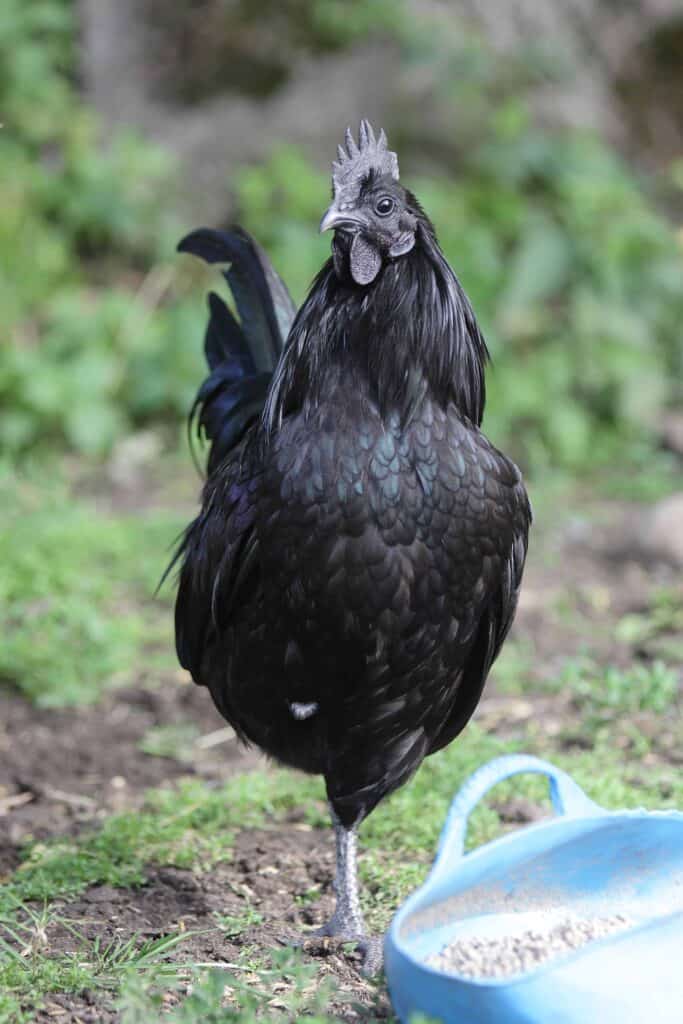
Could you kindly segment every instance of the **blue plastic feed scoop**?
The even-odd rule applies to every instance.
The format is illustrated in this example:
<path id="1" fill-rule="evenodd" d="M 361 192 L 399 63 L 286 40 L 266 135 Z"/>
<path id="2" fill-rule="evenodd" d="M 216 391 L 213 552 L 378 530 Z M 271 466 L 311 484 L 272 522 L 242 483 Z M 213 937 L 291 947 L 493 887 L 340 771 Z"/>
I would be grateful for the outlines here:
<path id="1" fill-rule="evenodd" d="M 532 756 L 514 755 L 497 759 L 482 767 L 464 784 L 451 806 L 431 872 L 424 885 L 407 900 L 394 917 L 385 942 L 386 974 L 394 1006 L 402 1022 L 419 1012 L 449 1024 L 683 1024 L 683 814 L 679 812 L 607 811 L 592 802 L 566 773 Z M 464 842 L 469 814 L 490 788 L 507 777 L 526 771 L 547 775 L 556 818 L 526 827 L 465 855 Z M 565 945 L 566 936 L 574 937 L 575 946 Z M 578 932 L 590 938 L 577 941 Z"/>

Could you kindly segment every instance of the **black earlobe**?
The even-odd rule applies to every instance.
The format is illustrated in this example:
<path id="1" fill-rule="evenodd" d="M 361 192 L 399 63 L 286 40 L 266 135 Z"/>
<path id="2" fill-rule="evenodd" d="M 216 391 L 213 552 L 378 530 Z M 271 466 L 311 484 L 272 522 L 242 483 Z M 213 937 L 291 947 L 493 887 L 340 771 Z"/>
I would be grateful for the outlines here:
<path id="1" fill-rule="evenodd" d="M 400 236 L 396 242 L 389 248 L 389 255 L 392 257 L 396 257 L 401 256 L 411 251 L 415 244 L 415 234 L 412 232 L 406 232 Z"/>

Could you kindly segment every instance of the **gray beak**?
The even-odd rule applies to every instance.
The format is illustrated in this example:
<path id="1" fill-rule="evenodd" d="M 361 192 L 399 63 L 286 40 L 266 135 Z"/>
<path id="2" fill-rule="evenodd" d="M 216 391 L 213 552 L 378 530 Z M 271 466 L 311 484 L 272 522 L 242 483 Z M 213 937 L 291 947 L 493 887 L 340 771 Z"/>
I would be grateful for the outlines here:
<path id="1" fill-rule="evenodd" d="M 325 213 L 320 223 L 319 228 L 321 233 L 334 228 L 359 228 L 363 223 L 361 219 L 346 212 L 341 212 L 332 204 Z"/>

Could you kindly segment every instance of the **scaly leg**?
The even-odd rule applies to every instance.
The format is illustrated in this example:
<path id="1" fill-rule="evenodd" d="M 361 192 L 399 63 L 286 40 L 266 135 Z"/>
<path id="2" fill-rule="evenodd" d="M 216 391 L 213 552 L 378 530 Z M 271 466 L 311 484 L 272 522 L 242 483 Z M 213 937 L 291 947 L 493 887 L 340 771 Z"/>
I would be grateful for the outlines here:
<path id="1" fill-rule="evenodd" d="M 368 936 L 366 930 L 360 906 L 357 873 L 357 832 L 355 827 L 348 829 L 343 826 L 332 810 L 332 819 L 334 827 L 336 847 L 336 873 L 334 885 L 336 896 L 336 907 L 330 919 L 316 934 L 356 942 L 360 951 L 364 954 L 363 971 L 366 975 L 374 975 L 382 966 L 382 938 Z"/>

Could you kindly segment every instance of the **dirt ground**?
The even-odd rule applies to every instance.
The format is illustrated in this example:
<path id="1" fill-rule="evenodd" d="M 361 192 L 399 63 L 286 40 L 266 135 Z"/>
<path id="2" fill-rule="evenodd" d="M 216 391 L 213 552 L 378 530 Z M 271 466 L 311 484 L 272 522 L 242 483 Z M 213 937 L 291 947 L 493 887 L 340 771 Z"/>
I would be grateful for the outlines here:
<path id="1" fill-rule="evenodd" d="M 80 937 L 108 942 L 135 934 L 142 940 L 154 939 L 179 929 L 189 933 L 180 948 L 183 958 L 196 963 L 235 964 L 245 947 L 276 948 L 300 941 L 305 926 L 319 923 L 333 911 L 333 896 L 330 883 L 334 867 L 332 835 L 294 821 L 269 829 L 246 830 L 237 837 L 232 861 L 198 877 L 189 871 L 163 867 L 150 870 L 148 883 L 134 891 L 102 885 L 92 887 L 80 898 L 62 907 L 67 922 L 77 924 Z M 375 1018 L 390 1014 L 389 1002 L 383 999 L 378 1007 L 374 988 L 363 979 L 348 958 L 318 939 L 303 946 L 320 957 L 321 977 L 333 976 L 340 1001 L 329 1008 L 350 1020 L 358 1019 L 358 1012 L 349 1004 L 372 1004 Z M 90 1004 L 85 997 L 51 996 L 44 1011 L 35 1018 L 39 1022 L 62 1021 L 86 1024 L 116 1020 L 115 1012 L 103 1009 L 102 992 L 96 993 Z M 216 915 L 243 915 L 245 894 L 254 909 L 263 911 L 263 921 L 241 930 L 238 935 L 230 936 L 216 929 Z M 74 951 L 74 935 L 60 923 L 49 930 L 49 944 L 53 953 Z M 313 885 L 321 885 L 324 893 L 314 908 L 298 907 L 294 897 L 305 894 Z"/>
<path id="2" fill-rule="evenodd" d="M 204 689 L 176 681 L 165 690 L 117 690 L 96 706 L 74 710 L 36 709 L 21 696 L 0 689 L 0 881 L 19 863 L 19 845 L 29 837 L 40 839 L 71 834 L 95 824 L 110 812 L 141 804 L 144 790 L 190 774 L 216 782 L 263 763 L 255 752 L 245 752 L 229 734 Z M 245 830 L 238 835 L 233 860 L 199 877 L 189 871 L 151 867 L 147 883 L 135 891 L 96 885 L 60 910 L 88 938 L 158 937 L 179 928 L 191 933 L 182 946 L 183 956 L 192 961 L 233 963 L 245 945 L 272 948 L 300 936 L 305 926 L 321 923 L 332 910 L 333 834 L 293 820 L 268 829 Z M 551 673 L 562 660 L 587 648 L 597 657 L 618 665 L 634 654 L 615 641 L 612 626 L 624 613 L 642 610 L 653 587 L 676 584 L 677 574 L 671 567 L 647 565 L 623 551 L 637 513 L 627 505 L 614 503 L 591 510 L 591 515 L 571 522 L 561 535 L 549 534 L 533 545 L 514 634 L 533 645 L 530 683 Z M 551 731 L 567 711 L 561 695 L 534 700 L 499 691 L 492 683 L 477 713 L 480 725 L 503 734 L 513 724 L 534 717 Z M 318 942 L 316 950 L 324 973 L 334 976 L 340 995 L 339 1007 L 330 1007 L 349 1021 L 362 1019 L 362 1011 L 352 1006 L 372 1003 L 375 1017 L 390 1016 L 389 1003 L 378 998 L 348 958 Z M 139 744 L 151 727 L 194 723 L 202 737 L 215 737 L 188 763 L 144 753 Z M 102 1008 L 101 994 L 81 997 L 51 996 L 39 1020 L 72 1024 L 114 1021 L 114 1014 Z M 216 930 L 216 915 L 243 914 L 245 893 L 260 920 L 233 937 Z M 48 936 L 54 952 L 73 950 L 73 934 L 57 923 Z M 511 822 L 534 818 L 537 808 L 520 804 L 502 809 Z M 294 900 L 319 886 L 321 898 L 312 904 Z M 561 616 L 556 610 L 559 599 L 567 601 L 572 612 Z M 586 615 L 594 626 L 586 636 Z"/>
<path id="3" fill-rule="evenodd" d="M 225 722 L 216 712 L 207 692 L 188 681 L 185 686 L 174 684 L 164 691 L 118 689 L 93 707 L 60 709 L 38 708 L 19 695 L 0 690 L 0 800 L 12 803 L 8 835 L 0 838 L 0 870 L 12 862 L 15 847 L 29 836 L 38 839 L 71 832 L 108 813 L 140 804 L 145 790 L 190 773 L 218 781 L 237 771 L 244 771 L 260 762 L 257 753 L 243 749 L 225 727 Z M 189 724 L 197 725 L 201 735 L 221 740 L 204 752 L 199 748 L 190 766 L 172 757 L 149 756 L 139 746 L 151 728 Z"/>

